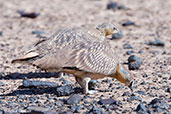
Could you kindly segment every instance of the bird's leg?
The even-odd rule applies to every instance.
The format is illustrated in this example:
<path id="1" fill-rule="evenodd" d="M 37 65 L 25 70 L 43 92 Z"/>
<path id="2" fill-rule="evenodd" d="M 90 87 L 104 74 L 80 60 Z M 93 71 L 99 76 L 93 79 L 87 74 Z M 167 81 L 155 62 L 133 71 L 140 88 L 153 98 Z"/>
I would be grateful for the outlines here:
<path id="1" fill-rule="evenodd" d="M 75 79 L 79 84 L 82 88 L 84 88 L 82 78 L 76 77 L 75 78 Z"/>
<path id="2" fill-rule="evenodd" d="M 88 88 L 88 84 L 91 79 L 90 77 L 84 77 L 83 80 L 83 85 L 84 93 L 87 94 L 93 94 L 97 92 L 98 91 L 93 90 L 89 90 Z"/>

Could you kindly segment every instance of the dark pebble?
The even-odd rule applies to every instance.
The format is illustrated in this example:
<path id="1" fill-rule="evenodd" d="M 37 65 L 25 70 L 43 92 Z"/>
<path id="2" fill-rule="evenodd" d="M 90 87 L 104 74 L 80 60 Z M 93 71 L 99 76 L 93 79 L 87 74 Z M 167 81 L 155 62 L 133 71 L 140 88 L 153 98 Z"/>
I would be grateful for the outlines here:
<path id="1" fill-rule="evenodd" d="M 74 91 L 74 90 L 71 85 L 67 85 L 58 87 L 57 86 L 56 93 L 58 97 L 61 96 L 67 96 L 73 93 Z"/>
<path id="2" fill-rule="evenodd" d="M 150 103 L 152 105 L 157 104 L 155 103 L 160 103 L 161 101 L 161 99 L 157 98 L 153 99 Z"/>
<path id="3" fill-rule="evenodd" d="M 57 87 L 58 85 L 54 82 L 38 81 L 24 80 L 23 83 L 22 87 L 40 87 L 44 86 L 51 87 Z"/>
<path id="4" fill-rule="evenodd" d="M 122 26 L 126 26 L 135 25 L 135 23 L 131 21 L 126 21 L 128 22 L 124 22 L 122 25 Z"/>
<path id="5" fill-rule="evenodd" d="M 114 99 L 110 98 L 108 99 L 100 99 L 98 103 L 101 105 L 112 104 L 114 104 L 116 101 Z"/>
<path id="6" fill-rule="evenodd" d="M 166 91 L 166 92 L 171 93 L 171 88 L 168 88 Z"/>
<path id="7" fill-rule="evenodd" d="M 141 103 L 137 106 L 136 111 L 139 112 L 141 111 L 146 112 L 147 110 L 145 106 L 144 103 Z"/>
<path id="8" fill-rule="evenodd" d="M 72 83 L 66 80 L 62 77 L 59 81 L 62 81 L 62 84 L 70 85 Z"/>
<path id="9" fill-rule="evenodd" d="M 5 85 L 3 81 L 2 83 L 0 80 L 0 86 L 1 86 Z"/>
<path id="10" fill-rule="evenodd" d="M 81 96 L 77 94 L 74 94 L 70 96 L 67 101 L 67 104 L 71 104 L 69 105 L 74 104 L 79 104 L 82 99 L 82 97 Z"/>
<path id="11" fill-rule="evenodd" d="M 21 17 L 30 18 L 34 19 L 35 18 L 39 16 L 40 14 L 41 13 L 30 12 L 26 12 L 22 10 L 19 10 L 18 13 L 19 13 Z"/>
<path id="12" fill-rule="evenodd" d="M 31 34 L 35 34 L 37 37 L 42 38 L 46 38 L 46 37 L 42 35 L 46 33 L 44 31 L 36 30 L 31 32 L 33 33 Z"/>
<path id="13" fill-rule="evenodd" d="M 124 92 L 122 96 L 130 96 L 131 95 L 130 92 Z"/>
<path id="14" fill-rule="evenodd" d="M 126 51 L 127 56 L 128 55 L 130 55 L 136 52 L 133 51 Z"/>
<path id="15" fill-rule="evenodd" d="M 107 4 L 107 9 L 116 9 L 118 4 L 115 2 L 111 2 Z"/>
<path id="16" fill-rule="evenodd" d="M 145 92 L 143 91 L 139 90 L 137 91 L 135 92 L 141 95 L 145 95 Z"/>
<path id="17" fill-rule="evenodd" d="M 2 30 L 1 32 L 0 30 L 0 36 L 4 35 L 3 34 Z"/>
<path id="18" fill-rule="evenodd" d="M 91 113 L 94 114 L 105 114 L 102 109 L 103 108 L 101 108 L 94 106 L 93 107 L 87 114 Z"/>
<path id="19" fill-rule="evenodd" d="M 112 34 L 112 39 L 119 39 L 123 37 L 123 33 L 120 31 L 121 32 Z"/>
<path id="20" fill-rule="evenodd" d="M 158 46 L 164 46 L 166 44 L 164 42 L 158 39 L 154 40 L 156 41 L 151 41 L 147 44 L 149 45 Z"/>
<path id="21" fill-rule="evenodd" d="M 138 101 L 142 101 L 142 99 L 140 97 L 136 96 L 132 96 L 129 98 L 128 99 L 129 102 L 134 100 Z"/>
<path id="22" fill-rule="evenodd" d="M 126 49 L 133 49 L 133 47 L 129 44 L 127 43 L 123 45 L 123 48 Z"/>
<path id="23" fill-rule="evenodd" d="M 141 61 L 140 58 L 134 55 L 131 55 L 128 59 L 128 66 L 129 70 L 138 70 L 139 69 L 141 65 Z"/>
<path id="24" fill-rule="evenodd" d="M 31 114 L 56 114 L 56 112 L 51 110 L 49 110 L 49 108 L 42 107 L 34 106 L 30 106 L 26 108 L 30 111 Z"/>
<path id="25" fill-rule="evenodd" d="M 80 106 L 73 105 L 72 107 L 71 105 L 71 109 L 73 113 L 80 113 Z"/>

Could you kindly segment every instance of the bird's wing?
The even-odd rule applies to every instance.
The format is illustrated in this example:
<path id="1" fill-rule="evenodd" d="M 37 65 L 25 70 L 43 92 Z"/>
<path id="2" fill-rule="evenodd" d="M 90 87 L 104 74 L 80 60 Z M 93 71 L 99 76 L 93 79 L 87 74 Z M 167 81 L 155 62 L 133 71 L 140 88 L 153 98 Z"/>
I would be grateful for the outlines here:
<path id="1" fill-rule="evenodd" d="M 89 72 L 102 74 L 109 75 L 115 72 L 116 68 L 118 64 L 118 60 L 117 56 L 114 51 L 110 46 L 97 42 L 92 43 L 94 44 L 88 46 L 88 48 L 84 48 L 73 50 L 70 56 L 70 57 L 67 62 L 65 67 L 75 67 L 81 70 L 84 70 L 85 72 Z"/>

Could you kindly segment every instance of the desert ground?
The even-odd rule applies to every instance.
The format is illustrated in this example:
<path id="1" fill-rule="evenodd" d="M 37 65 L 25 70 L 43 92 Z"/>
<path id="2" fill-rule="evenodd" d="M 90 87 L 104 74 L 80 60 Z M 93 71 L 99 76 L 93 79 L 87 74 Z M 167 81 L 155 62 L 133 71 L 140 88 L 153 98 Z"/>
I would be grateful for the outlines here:
<path id="1" fill-rule="evenodd" d="M 102 0 L 0 0 L 0 113 L 30 113 L 53 114 L 57 113 L 66 114 L 71 113 L 114 114 L 134 114 L 138 113 L 145 114 L 171 114 L 171 9 L 171 0 L 120 0 L 116 1 Z M 18 64 L 11 64 L 11 60 L 22 55 L 26 51 L 37 41 L 43 38 L 47 38 L 53 34 L 54 32 L 62 27 L 80 27 L 88 29 L 94 27 L 104 22 L 110 22 L 115 24 L 123 33 L 122 37 L 117 39 L 111 39 L 110 42 L 120 59 L 120 63 L 128 63 L 128 59 L 132 54 L 140 58 L 141 62 L 140 67 L 134 70 L 130 70 L 134 77 L 133 92 L 126 86 L 114 79 L 109 78 L 105 78 L 95 81 L 95 89 L 99 91 L 99 92 L 92 95 L 86 95 L 82 93 L 82 90 L 72 75 L 57 73 L 47 73 L 33 66 Z M 40 81 L 37 83 L 47 82 L 46 84 L 25 87 L 28 82 L 26 81 Z M 29 12 L 36 13 L 35 17 L 23 16 L 23 12 Z M 107 5 L 115 2 L 116 4 L 107 8 Z M 156 39 L 159 40 L 159 44 L 155 44 Z M 128 69 L 128 64 L 123 65 Z M 129 24 L 125 27 L 123 23 Z M 63 87 L 67 87 L 66 91 Z M 64 93 L 70 91 L 66 94 Z"/>

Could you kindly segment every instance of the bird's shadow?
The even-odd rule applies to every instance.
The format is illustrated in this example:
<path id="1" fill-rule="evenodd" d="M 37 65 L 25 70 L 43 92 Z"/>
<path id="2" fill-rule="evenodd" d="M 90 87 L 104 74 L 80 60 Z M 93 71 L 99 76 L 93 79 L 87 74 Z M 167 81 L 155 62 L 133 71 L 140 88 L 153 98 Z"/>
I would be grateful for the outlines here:
<path id="1" fill-rule="evenodd" d="M 56 88 L 58 87 L 32 87 L 24 88 L 21 86 L 19 86 L 18 89 L 6 94 L 2 94 L 0 95 L 1 97 L 4 96 L 4 97 L 7 96 L 25 95 L 35 95 L 50 94 L 56 94 Z M 60 77 L 60 74 L 58 73 L 45 72 L 35 73 L 32 72 L 28 73 L 14 73 L 6 75 L 0 75 L 0 80 L 10 80 L 25 79 L 40 78 L 49 78 L 53 77 L 58 78 Z M 75 88 L 74 89 L 74 93 L 78 93 L 82 92 L 81 88 L 77 87 Z"/>

